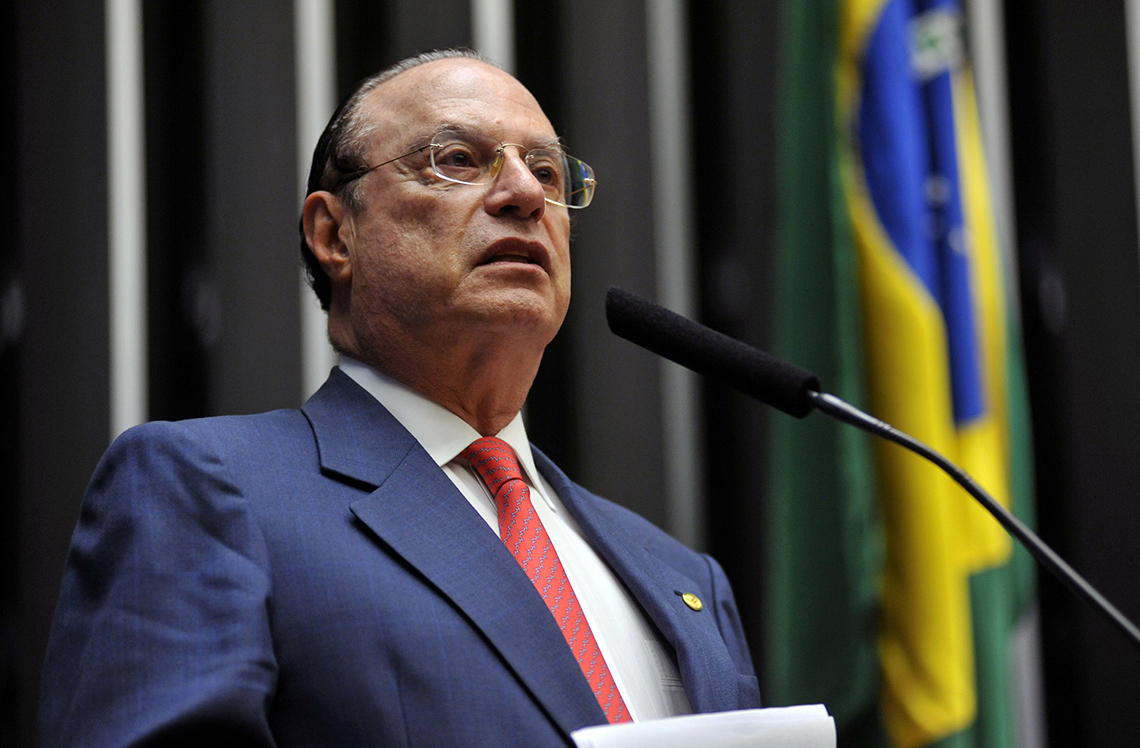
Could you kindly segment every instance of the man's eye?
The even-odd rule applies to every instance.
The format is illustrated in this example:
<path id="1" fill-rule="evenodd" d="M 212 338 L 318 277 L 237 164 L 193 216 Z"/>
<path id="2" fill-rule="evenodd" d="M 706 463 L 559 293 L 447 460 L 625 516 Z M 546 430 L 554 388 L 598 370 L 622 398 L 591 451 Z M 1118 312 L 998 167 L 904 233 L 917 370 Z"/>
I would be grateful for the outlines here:
<path id="1" fill-rule="evenodd" d="M 539 167 L 532 170 L 536 178 L 543 184 L 554 184 L 557 180 L 557 176 L 553 169 L 549 167 Z"/>
<path id="2" fill-rule="evenodd" d="M 449 172 L 456 172 L 456 176 L 467 175 L 480 169 L 480 160 L 471 148 L 458 145 L 451 145 L 440 150 L 435 157 L 436 167 Z"/>
<path id="3" fill-rule="evenodd" d="M 529 165 L 532 173 L 538 181 L 544 185 L 559 187 L 563 183 L 561 171 L 558 167 L 551 159 L 543 157 L 531 160 Z"/>
<path id="4" fill-rule="evenodd" d="M 443 154 L 436 160 L 450 166 L 463 167 L 470 166 L 473 160 L 470 154 L 465 151 L 454 150 Z"/>

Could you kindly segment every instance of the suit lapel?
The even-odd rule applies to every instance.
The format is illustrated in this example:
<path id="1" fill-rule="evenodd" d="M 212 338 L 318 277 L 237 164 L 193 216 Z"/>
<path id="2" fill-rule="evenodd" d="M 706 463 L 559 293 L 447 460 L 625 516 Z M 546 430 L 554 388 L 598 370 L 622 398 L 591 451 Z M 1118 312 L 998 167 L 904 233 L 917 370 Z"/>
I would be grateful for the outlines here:
<path id="1" fill-rule="evenodd" d="M 581 672 L 559 628 L 522 569 L 493 532 L 414 438 L 369 394 L 336 369 L 328 382 L 303 408 L 313 427 L 323 472 L 376 489 L 371 494 L 351 504 L 351 511 L 376 537 L 418 571 L 477 626 L 555 723 L 566 732 L 606 720 L 584 677 L 566 677 Z"/>
<path id="2" fill-rule="evenodd" d="M 685 605 L 677 592 L 693 591 L 703 588 L 692 579 L 649 552 L 644 541 L 633 536 L 625 529 L 629 522 L 611 515 L 612 507 L 603 504 L 577 487 L 544 455 L 532 445 L 537 465 L 578 523 L 594 548 L 626 586 L 664 637 L 675 648 L 680 674 L 693 712 L 721 711 L 736 708 L 736 670 L 722 638 L 714 609 L 715 601 L 707 599 L 704 611 L 696 612 Z"/>

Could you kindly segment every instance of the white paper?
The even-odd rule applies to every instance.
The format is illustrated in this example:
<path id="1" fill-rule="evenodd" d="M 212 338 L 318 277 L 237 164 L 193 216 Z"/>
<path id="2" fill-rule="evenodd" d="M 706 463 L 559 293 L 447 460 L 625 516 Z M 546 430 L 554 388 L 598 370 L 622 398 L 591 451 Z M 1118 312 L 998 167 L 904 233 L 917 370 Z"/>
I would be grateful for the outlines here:
<path id="1" fill-rule="evenodd" d="M 573 732 L 572 737 L 579 748 L 689 748 L 694 745 L 703 748 L 836 748 L 835 725 L 823 704 L 799 706 L 757 709 L 683 716 L 644 722 L 588 727 Z"/>

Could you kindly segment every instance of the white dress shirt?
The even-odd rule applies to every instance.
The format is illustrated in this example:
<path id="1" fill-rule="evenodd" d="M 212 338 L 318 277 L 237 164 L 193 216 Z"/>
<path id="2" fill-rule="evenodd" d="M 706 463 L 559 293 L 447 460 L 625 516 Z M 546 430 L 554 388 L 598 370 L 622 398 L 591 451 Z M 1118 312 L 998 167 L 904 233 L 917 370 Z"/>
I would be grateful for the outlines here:
<path id="1" fill-rule="evenodd" d="M 497 435 L 514 449 L 532 496 L 532 503 L 556 550 L 601 651 L 634 721 L 641 721 L 692 713 L 680 680 L 675 655 L 625 587 L 593 549 L 552 488 L 536 469 L 523 421 L 520 413 Z M 497 509 L 493 496 L 465 459 L 457 456 L 481 435 L 461 418 L 412 389 L 353 359 L 342 357 L 341 370 L 375 397 L 420 443 L 499 538 Z"/>

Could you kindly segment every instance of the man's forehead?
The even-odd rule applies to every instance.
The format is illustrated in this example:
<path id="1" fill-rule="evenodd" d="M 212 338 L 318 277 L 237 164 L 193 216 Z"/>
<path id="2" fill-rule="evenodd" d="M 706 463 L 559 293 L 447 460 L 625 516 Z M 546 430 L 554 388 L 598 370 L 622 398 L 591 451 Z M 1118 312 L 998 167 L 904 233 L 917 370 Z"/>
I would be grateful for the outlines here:
<path id="1" fill-rule="evenodd" d="M 548 141 L 556 138 L 554 130 L 537 102 L 527 89 L 510 75 L 491 65 L 469 58 L 451 58 L 427 63 L 408 70 L 383 83 L 370 93 L 363 106 L 365 117 L 370 120 L 379 139 L 427 133 L 447 124 L 473 128 L 501 128 L 504 135 Z"/>

